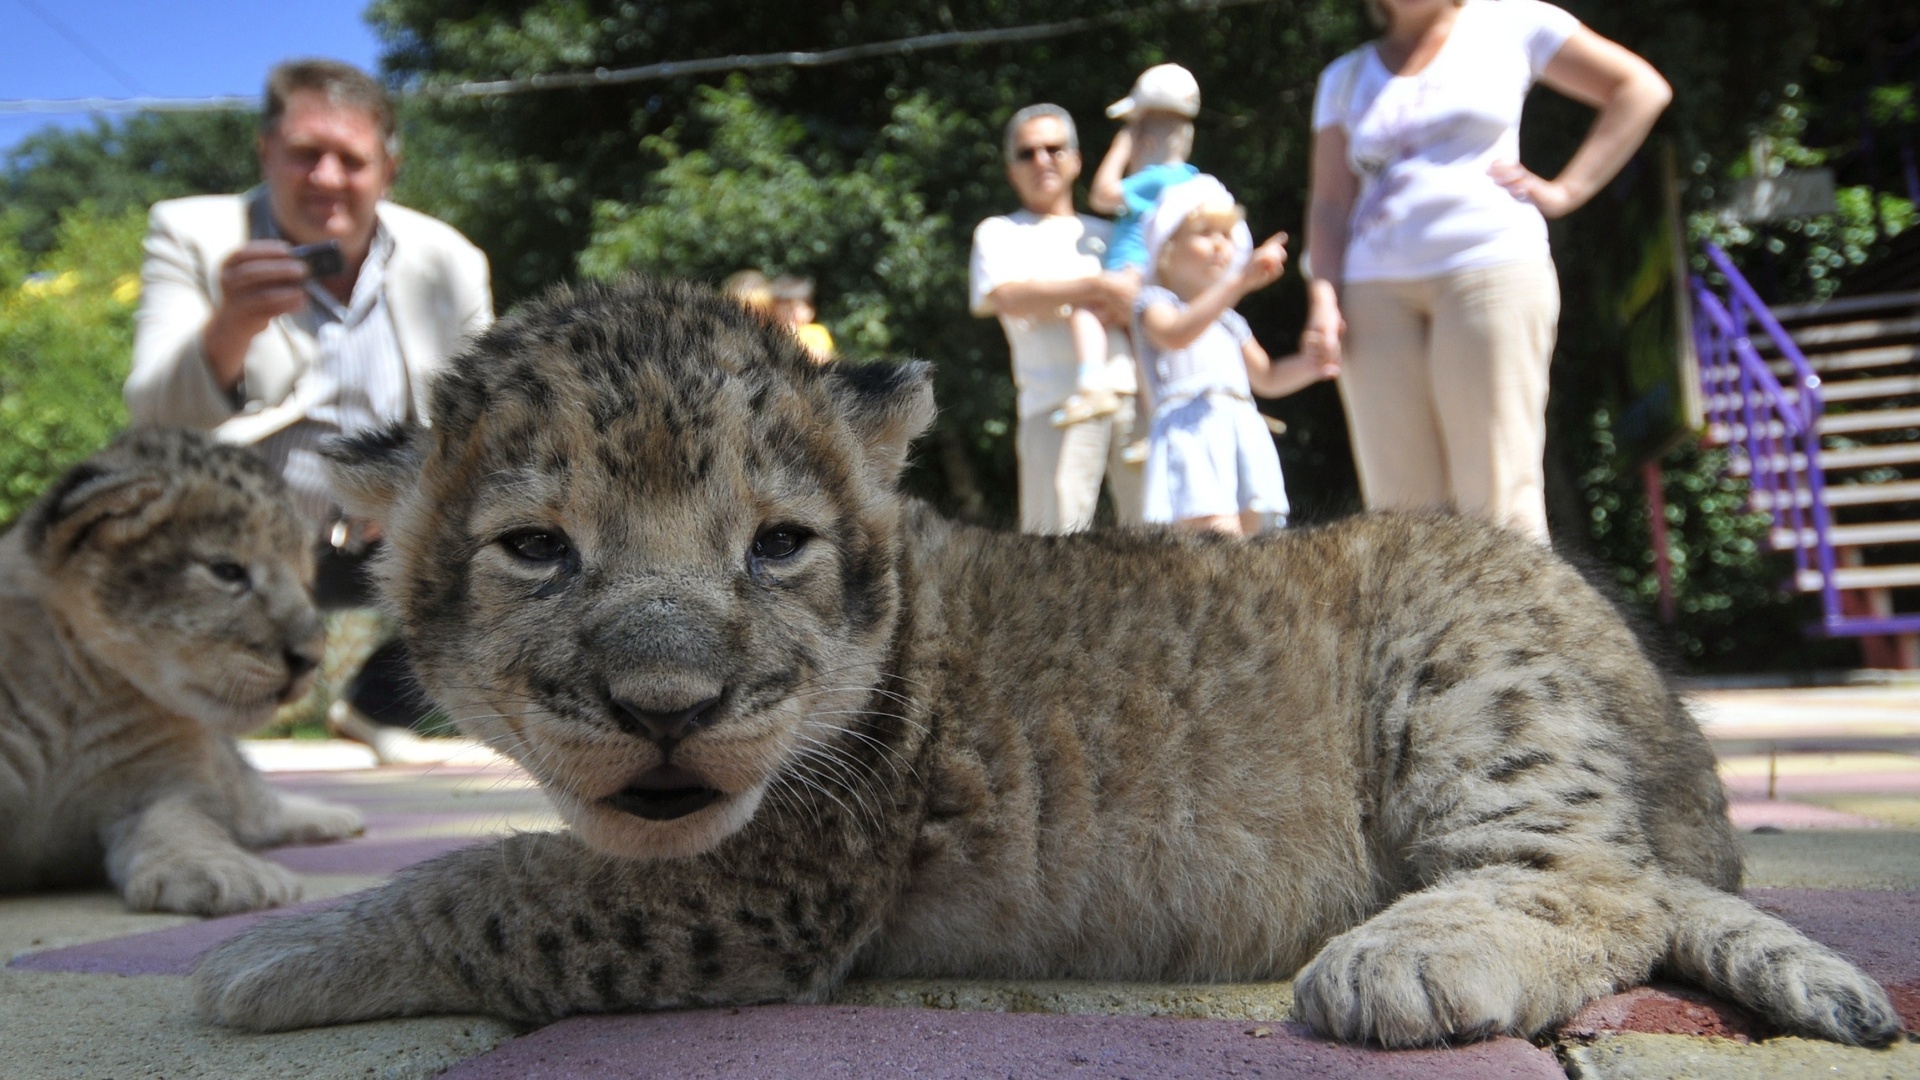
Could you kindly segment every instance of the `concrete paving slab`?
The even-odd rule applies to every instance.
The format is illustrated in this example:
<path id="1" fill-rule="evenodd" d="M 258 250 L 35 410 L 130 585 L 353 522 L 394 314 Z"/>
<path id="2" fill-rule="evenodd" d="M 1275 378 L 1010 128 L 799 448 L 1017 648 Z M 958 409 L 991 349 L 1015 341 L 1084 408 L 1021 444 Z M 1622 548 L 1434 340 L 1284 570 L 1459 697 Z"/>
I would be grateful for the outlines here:
<path id="1" fill-rule="evenodd" d="M 117 894 L 108 889 L 38 894 L 0 898 L 0 965 L 27 954 L 123 938 L 168 929 L 201 925 L 204 920 L 197 916 L 129 911 Z M 327 899 L 374 886 L 385 878 L 355 874 L 301 875 L 307 900 Z"/>
<path id="2" fill-rule="evenodd" d="M 1746 888 L 1753 889 L 1772 887 L 1889 890 L 1920 890 L 1920 833 L 1896 829 L 1849 830 L 1827 829 L 1772 833 L 1744 833 L 1739 836 L 1746 859 Z"/>
<path id="3" fill-rule="evenodd" d="M 514 1029 L 495 1019 L 480 1017 L 442 1017 L 368 1023 L 271 1035 L 240 1035 L 205 1023 L 194 1011 L 187 980 L 170 976 L 52 975 L 0 969 L 0 1071 L 11 1080 L 110 1080 L 134 1077 L 163 1077 L 167 1080 L 366 1080 L 370 1077 L 405 1080 L 430 1077 L 513 1036 Z"/>
<path id="4" fill-rule="evenodd" d="M 1920 830 L 1920 796 L 1883 794 L 1840 794 L 1810 793 L 1796 796 L 1795 801 L 1839 812 L 1867 817 L 1891 827 Z"/>
<path id="5" fill-rule="evenodd" d="M 1064 980 L 987 980 L 933 979 L 929 980 L 852 980 L 834 994 L 834 1003 L 844 1005 L 1069 1015 L 1127 1015 L 1147 1017 L 1283 1021 L 1288 1018 L 1293 1002 L 1292 982 L 1192 985 Z"/>
<path id="6" fill-rule="evenodd" d="M 1626 1034 L 1601 1037 L 1586 1044 L 1568 1044 L 1561 1049 L 1567 1075 L 1575 1080 L 1756 1080 L 1912 1080 L 1920 1075 L 1920 1044 L 1904 1041 L 1886 1049 L 1870 1050 L 1795 1038 L 1781 1038 L 1748 1045 L 1725 1039 L 1708 1039 L 1669 1035 Z"/>
<path id="7" fill-rule="evenodd" d="M 345 898 L 331 897 L 273 909 L 208 919 L 196 919 L 187 923 L 127 936 L 109 938 L 66 947 L 36 951 L 13 959 L 8 968 L 23 971 L 94 974 L 183 976 L 191 973 L 201 956 L 216 945 L 267 919 L 320 911 L 338 904 Z"/>
<path id="8" fill-rule="evenodd" d="M 1390 1052 L 1345 1046 L 1318 1039 L 1297 1024 L 964 1012 L 914 1012 L 829 1005 L 789 1005 L 630 1016 L 584 1017 L 562 1021 L 449 1069 L 445 1080 L 629 1080 L 646 1077 L 698 1080 L 834 1077 L 912 1077 L 922 1080 L 1084 1077 L 1105 1080 L 1246 1077 L 1368 1078 L 1372 1080 L 1562 1080 L 1564 1073 L 1551 1053 L 1517 1039 L 1499 1039 L 1451 1049 Z"/>

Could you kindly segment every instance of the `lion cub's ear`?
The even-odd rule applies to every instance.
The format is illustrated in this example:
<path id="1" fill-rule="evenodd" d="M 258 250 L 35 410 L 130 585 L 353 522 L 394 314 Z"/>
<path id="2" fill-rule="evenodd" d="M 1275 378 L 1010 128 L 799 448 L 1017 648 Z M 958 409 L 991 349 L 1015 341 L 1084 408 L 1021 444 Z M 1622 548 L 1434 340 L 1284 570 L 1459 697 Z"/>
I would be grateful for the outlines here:
<path id="1" fill-rule="evenodd" d="M 417 484 L 427 447 L 426 429 L 415 424 L 399 423 L 385 429 L 327 441 L 322 451 L 328 462 L 328 472 L 336 497 L 349 513 L 386 524 L 392 508 L 401 496 Z"/>
<path id="2" fill-rule="evenodd" d="M 167 519 L 178 495 L 165 474 L 146 468 L 121 471 L 88 462 L 74 467 L 51 488 L 38 504 L 27 525 L 30 544 L 43 568 L 52 572 L 85 545 L 109 551 L 142 538 Z"/>
<path id="3" fill-rule="evenodd" d="M 880 485 L 891 486 L 903 471 L 909 444 L 931 424 L 935 414 L 931 364 L 923 360 L 895 364 L 880 362 L 852 365 L 836 365 L 829 373 L 844 416 L 866 447 L 869 473 Z"/>

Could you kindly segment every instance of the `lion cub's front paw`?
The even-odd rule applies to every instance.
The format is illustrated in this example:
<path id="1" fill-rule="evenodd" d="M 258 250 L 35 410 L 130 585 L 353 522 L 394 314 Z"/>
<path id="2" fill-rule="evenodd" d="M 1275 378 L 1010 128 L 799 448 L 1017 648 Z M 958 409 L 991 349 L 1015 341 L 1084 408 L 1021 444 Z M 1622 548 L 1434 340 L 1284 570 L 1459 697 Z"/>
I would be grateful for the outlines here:
<path id="1" fill-rule="evenodd" d="M 1373 1042 L 1394 1048 L 1473 1040 L 1503 1033 L 1523 1033 L 1530 1030 L 1522 985 L 1499 955 L 1470 955 L 1446 944 L 1384 933 L 1364 925 L 1333 939 L 1295 978 L 1295 1014 L 1318 1032 L 1350 1042 Z"/>
<path id="2" fill-rule="evenodd" d="M 209 1020 L 226 1026 L 255 1031 L 273 1031 L 351 1021 L 400 1012 L 384 1002 L 392 982 L 404 978 L 404 972 L 382 971 L 378 962 L 365 956 L 356 961 L 350 943 L 361 927 L 341 908 L 312 914 L 272 917 L 212 950 L 202 960 L 192 976 L 196 1005 Z"/>
<path id="3" fill-rule="evenodd" d="M 280 800 L 281 827 L 282 841 L 292 843 L 314 843 L 330 841 L 361 835 L 365 829 L 365 819 L 361 812 L 353 807 L 297 795 L 281 795 Z"/>
<path id="4" fill-rule="evenodd" d="M 286 904 L 300 899 L 302 888 L 298 878 L 284 867 L 238 849 L 228 852 L 199 853 L 176 860 L 150 859 L 130 875 L 121 892 L 129 907 L 142 911 L 164 911 L 205 915 L 224 915 Z"/>

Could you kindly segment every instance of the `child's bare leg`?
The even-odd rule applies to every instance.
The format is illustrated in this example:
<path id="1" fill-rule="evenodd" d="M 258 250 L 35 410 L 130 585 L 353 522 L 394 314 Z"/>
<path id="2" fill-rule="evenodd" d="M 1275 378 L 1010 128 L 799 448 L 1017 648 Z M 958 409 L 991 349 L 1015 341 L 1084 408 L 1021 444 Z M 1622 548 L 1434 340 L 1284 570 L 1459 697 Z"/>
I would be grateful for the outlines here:
<path id="1" fill-rule="evenodd" d="M 1176 527 L 1199 532 L 1216 532 L 1235 537 L 1247 535 L 1249 531 L 1244 527 L 1242 517 L 1237 514 L 1225 514 L 1193 517 L 1179 520 L 1174 523 Z"/>
<path id="2" fill-rule="evenodd" d="M 1050 418 L 1056 426 L 1064 426 L 1110 414 L 1117 408 L 1118 401 L 1112 391 L 1105 387 L 1105 371 L 1109 358 L 1106 327 L 1097 314 L 1087 308 L 1073 308 L 1067 320 L 1075 349 L 1077 365 L 1075 391 Z"/>

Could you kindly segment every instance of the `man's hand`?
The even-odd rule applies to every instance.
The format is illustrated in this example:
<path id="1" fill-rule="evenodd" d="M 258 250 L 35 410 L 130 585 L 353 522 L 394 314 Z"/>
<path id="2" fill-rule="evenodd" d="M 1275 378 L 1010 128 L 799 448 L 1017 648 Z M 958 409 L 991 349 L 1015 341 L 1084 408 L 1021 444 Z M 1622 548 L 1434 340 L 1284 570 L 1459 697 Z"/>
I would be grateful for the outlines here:
<path id="1" fill-rule="evenodd" d="M 1104 323 L 1110 326 L 1125 326 L 1130 324 L 1133 304 L 1140 288 L 1141 278 L 1137 271 L 1104 272 L 1089 280 L 1088 287 L 1090 295 L 1084 306 L 1094 311 Z"/>
<path id="2" fill-rule="evenodd" d="M 244 358 L 253 338 L 264 331 L 274 317 L 302 310 L 307 302 L 305 288 L 309 277 L 306 265 L 291 256 L 290 246 L 279 240 L 255 240 L 236 250 L 223 262 L 220 272 L 220 300 L 201 335 L 204 351 L 215 382 L 224 390 L 232 390 L 244 373 Z"/>

